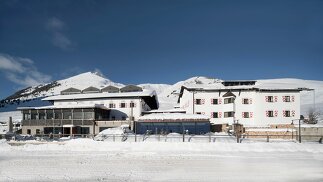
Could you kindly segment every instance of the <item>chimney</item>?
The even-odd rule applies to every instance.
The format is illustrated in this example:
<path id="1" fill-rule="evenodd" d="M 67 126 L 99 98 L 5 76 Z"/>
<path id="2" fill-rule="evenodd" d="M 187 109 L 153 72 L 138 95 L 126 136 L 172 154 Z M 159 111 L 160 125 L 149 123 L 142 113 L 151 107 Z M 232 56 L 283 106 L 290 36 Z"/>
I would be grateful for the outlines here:
<path id="1" fill-rule="evenodd" d="M 13 126 L 12 117 L 9 117 L 9 122 L 8 125 L 10 134 L 11 133 L 13 133 Z"/>

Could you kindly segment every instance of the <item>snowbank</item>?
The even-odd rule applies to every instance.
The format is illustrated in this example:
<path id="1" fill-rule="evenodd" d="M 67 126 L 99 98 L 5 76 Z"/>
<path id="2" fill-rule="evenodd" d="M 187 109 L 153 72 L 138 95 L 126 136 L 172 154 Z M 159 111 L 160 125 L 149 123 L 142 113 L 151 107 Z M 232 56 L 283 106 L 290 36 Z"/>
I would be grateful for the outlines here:
<path id="1" fill-rule="evenodd" d="M 32 144 L 27 144 L 19 146 L 9 146 L 6 141 L 0 139 L 0 151 L 5 151 L 9 150 L 18 151 L 115 151 L 148 152 L 186 152 L 213 152 L 217 151 L 222 152 L 273 152 L 302 152 L 319 153 L 323 153 L 323 148 L 322 144 L 316 143 L 301 143 L 301 144 L 292 142 L 270 143 L 225 143 L 221 142 L 209 143 L 201 143 L 179 142 L 174 143 L 170 142 L 137 142 L 139 143 L 131 142 L 109 142 L 95 141 L 91 139 L 74 139 L 64 142 L 49 142 L 44 144 L 40 143 L 38 145 Z"/>

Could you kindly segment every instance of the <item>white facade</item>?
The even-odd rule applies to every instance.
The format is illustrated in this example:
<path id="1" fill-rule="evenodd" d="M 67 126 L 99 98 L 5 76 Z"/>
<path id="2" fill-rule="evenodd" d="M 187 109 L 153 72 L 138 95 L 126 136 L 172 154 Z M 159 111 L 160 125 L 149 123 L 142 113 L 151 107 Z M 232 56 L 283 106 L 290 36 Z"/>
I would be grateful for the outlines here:
<path id="1" fill-rule="evenodd" d="M 139 116 L 141 116 L 143 111 L 147 111 L 151 110 L 150 108 L 145 102 L 142 98 L 124 98 L 120 97 L 122 98 L 109 98 L 93 99 L 71 100 L 58 100 L 54 101 L 54 106 L 59 107 L 71 105 L 72 106 L 92 105 L 97 104 L 102 105 L 110 109 L 110 116 L 109 120 L 129 120 L 132 115 L 136 121 Z M 133 104 L 133 108 L 129 107 L 132 102 Z"/>
<path id="2" fill-rule="evenodd" d="M 67 106 L 70 107 L 76 106 L 78 107 L 84 105 L 101 105 L 109 109 L 110 113 L 109 120 L 131 120 L 132 115 L 136 121 L 139 116 L 141 116 L 143 111 L 149 111 L 152 109 L 158 109 L 158 104 L 156 92 L 152 90 L 145 90 L 141 91 L 110 93 L 105 92 L 103 93 L 76 94 L 62 95 L 58 95 L 45 98 L 44 100 L 52 101 L 55 107 L 60 108 Z M 150 102 L 151 106 L 145 102 Z M 133 105 L 133 107 L 130 106 Z"/>
<path id="3" fill-rule="evenodd" d="M 210 117 L 213 124 L 231 124 L 235 121 L 247 126 L 266 126 L 270 124 L 290 124 L 293 119 L 300 119 L 300 90 L 296 89 L 282 90 L 284 89 L 271 90 L 265 89 L 263 90 L 255 88 L 249 89 L 225 89 L 227 88 L 219 89 L 207 89 L 199 88 L 199 89 L 183 87 L 181 95 L 179 99 L 180 107 L 186 111 L 186 113 L 194 114 L 202 114 Z M 235 94 L 228 97 L 222 97 L 229 92 Z M 235 101 L 232 103 L 226 103 L 226 101 L 230 101 L 230 97 Z"/>

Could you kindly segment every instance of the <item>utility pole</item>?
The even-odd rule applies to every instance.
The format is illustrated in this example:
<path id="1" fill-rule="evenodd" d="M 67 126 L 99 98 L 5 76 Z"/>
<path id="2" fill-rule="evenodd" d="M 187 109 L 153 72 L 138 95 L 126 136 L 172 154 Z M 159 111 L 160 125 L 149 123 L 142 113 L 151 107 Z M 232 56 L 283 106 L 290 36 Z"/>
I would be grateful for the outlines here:
<path id="1" fill-rule="evenodd" d="M 301 119 L 299 119 L 299 141 L 301 144 L 301 122 L 300 124 Z"/>

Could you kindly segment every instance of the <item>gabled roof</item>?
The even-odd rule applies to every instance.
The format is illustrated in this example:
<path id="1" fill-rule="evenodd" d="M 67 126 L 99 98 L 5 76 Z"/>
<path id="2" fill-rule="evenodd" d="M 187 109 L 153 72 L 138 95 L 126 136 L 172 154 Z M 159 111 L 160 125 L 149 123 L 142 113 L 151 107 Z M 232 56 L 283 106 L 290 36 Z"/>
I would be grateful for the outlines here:
<path id="1" fill-rule="evenodd" d="M 144 90 L 142 88 L 135 85 L 128 85 L 126 86 L 121 88 L 120 91 L 121 92 L 140 92 Z"/>
<path id="2" fill-rule="evenodd" d="M 101 90 L 95 87 L 91 86 L 87 88 L 83 90 L 82 89 L 82 93 L 99 93 L 100 91 Z"/>
<path id="3" fill-rule="evenodd" d="M 101 88 L 101 92 L 115 93 L 119 92 L 119 88 L 114 86 L 110 86 L 112 85 L 106 87 L 102 89 Z"/>
<path id="4" fill-rule="evenodd" d="M 81 93 L 81 90 L 71 87 L 71 88 L 66 89 L 62 91 L 61 92 L 62 95 L 66 95 L 71 94 Z"/>
<path id="5" fill-rule="evenodd" d="M 230 91 L 229 91 L 222 96 L 223 97 L 236 97 L 236 95 L 235 95 Z"/>

